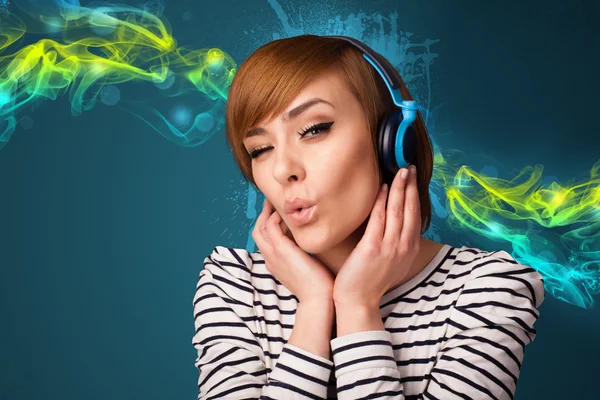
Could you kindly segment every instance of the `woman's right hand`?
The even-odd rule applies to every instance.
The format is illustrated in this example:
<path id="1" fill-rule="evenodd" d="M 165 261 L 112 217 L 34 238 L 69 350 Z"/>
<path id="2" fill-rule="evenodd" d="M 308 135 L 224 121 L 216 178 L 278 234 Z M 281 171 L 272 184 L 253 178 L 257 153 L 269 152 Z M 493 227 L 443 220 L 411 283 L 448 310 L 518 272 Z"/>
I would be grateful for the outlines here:
<path id="1" fill-rule="evenodd" d="M 315 258 L 311 256 L 297 245 L 290 237 L 291 233 L 279 213 L 275 210 L 270 202 L 265 198 L 263 209 L 258 218 L 252 233 L 252 236 L 265 260 L 265 266 L 270 273 L 296 296 L 301 303 L 325 301 L 324 302 L 332 301 L 334 277 L 330 270 Z"/>

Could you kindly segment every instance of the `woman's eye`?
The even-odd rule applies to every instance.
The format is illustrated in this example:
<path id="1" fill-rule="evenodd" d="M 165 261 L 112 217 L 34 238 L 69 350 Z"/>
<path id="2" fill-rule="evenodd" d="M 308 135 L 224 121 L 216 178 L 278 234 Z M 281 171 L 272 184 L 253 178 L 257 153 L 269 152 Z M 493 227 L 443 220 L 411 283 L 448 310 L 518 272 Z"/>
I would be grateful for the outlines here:
<path id="1" fill-rule="evenodd" d="M 250 154 L 249 152 L 249 154 L 251 158 L 255 158 L 259 156 L 262 153 L 270 148 L 270 146 L 268 147 L 262 148 L 253 150 Z"/>
<path id="2" fill-rule="evenodd" d="M 299 133 L 302 137 L 313 134 L 317 134 L 320 132 L 321 128 L 317 127 L 311 127 Z"/>
<path id="3" fill-rule="evenodd" d="M 312 134 L 308 137 L 311 138 L 317 136 L 323 131 L 327 131 L 335 121 L 330 122 L 322 123 L 312 125 L 306 128 L 302 131 L 297 133 L 302 137 L 307 136 L 305 135 Z M 272 146 L 267 146 L 262 148 L 258 148 L 249 153 L 250 157 L 253 159 L 257 157 L 264 152 L 272 148 Z"/>
<path id="4" fill-rule="evenodd" d="M 332 122 L 321 123 L 312 125 L 304 129 L 303 131 L 299 132 L 299 135 L 303 137 L 308 134 L 311 133 L 318 133 L 321 131 L 325 131 L 329 129 L 334 122 L 335 121 L 330 121 Z"/>

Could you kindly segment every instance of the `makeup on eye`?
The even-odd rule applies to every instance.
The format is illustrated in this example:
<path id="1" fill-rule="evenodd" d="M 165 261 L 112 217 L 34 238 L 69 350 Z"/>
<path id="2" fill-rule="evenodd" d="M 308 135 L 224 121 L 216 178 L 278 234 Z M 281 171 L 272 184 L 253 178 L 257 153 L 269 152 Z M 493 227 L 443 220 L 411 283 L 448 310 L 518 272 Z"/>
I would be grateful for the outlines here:
<path id="1" fill-rule="evenodd" d="M 334 121 L 328 121 L 330 122 L 312 123 L 297 133 L 303 138 L 310 133 L 315 133 L 308 137 L 307 140 L 316 137 L 321 136 L 322 133 L 329 131 L 330 127 L 333 125 Z M 249 156 L 253 159 L 257 157 L 264 152 L 273 147 L 271 146 L 260 146 L 255 148 L 249 152 Z"/>

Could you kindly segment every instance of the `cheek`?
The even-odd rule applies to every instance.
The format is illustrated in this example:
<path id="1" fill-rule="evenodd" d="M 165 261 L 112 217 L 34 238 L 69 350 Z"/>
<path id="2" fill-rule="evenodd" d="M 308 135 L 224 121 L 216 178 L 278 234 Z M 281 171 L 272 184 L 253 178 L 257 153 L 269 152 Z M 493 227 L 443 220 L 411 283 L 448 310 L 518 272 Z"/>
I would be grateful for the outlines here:
<path id="1" fill-rule="evenodd" d="M 379 174 L 366 150 L 339 152 L 337 157 L 333 157 L 321 162 L 320 180 L 323 184 L 319 193 L 327 199 L 327 217 L 330 228 L 335 236 L 348 236 L 361 225 L 370 214 L 377 194 Z"/>
<path id="2" fill-rule="evenodd" d="M 355 132 L 348 132 L 348 139 L 339 134 L 334 140 L 327 143 L 327 145 L 315 152 L 309 165 L 313 166 L 309 175 L 318 176 L 317 182 L 322 182 L 326 189 L 334 188 L 351 189 L 354 184 L 364 185 L 369 181 L 378 177 L 378 172 L 374 162 L 374 155 L 370 141 L 355 139 L 359 136 L 363 136 Z"/>

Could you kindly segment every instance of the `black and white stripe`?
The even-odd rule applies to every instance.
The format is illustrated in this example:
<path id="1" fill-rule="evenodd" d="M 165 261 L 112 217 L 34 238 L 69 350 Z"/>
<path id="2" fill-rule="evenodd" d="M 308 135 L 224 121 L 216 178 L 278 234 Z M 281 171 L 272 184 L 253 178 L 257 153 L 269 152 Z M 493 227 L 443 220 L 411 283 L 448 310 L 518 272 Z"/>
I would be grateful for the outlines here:
<path id="1" fill-rule="evenodd" d="M 526 345 L 535 339 L 536 332 L 533 326 L 539 315 L 538 309 L 544 298 L 543 279 L 537 271 L 516 261 L 505 251 L 489 252 L 475 248 L 457 248 L 446 245 L 416 277 L 383 296 L 379 309 L 386 330 L 359 332 L 331 339 L 332 361 L 287 343 L 294 325 L 298 299 L 267 271 L 261 253 L 217 246 L 204 261 L 193 302 L 196 332 L 192 340 L 198 355 L 195 364 L 199 371 L 199 399 L 243 398 L 266 399 L 353 399 L 366 398 L 389 399 L 468 399 L 472 398 L 513 399 Z"/>

